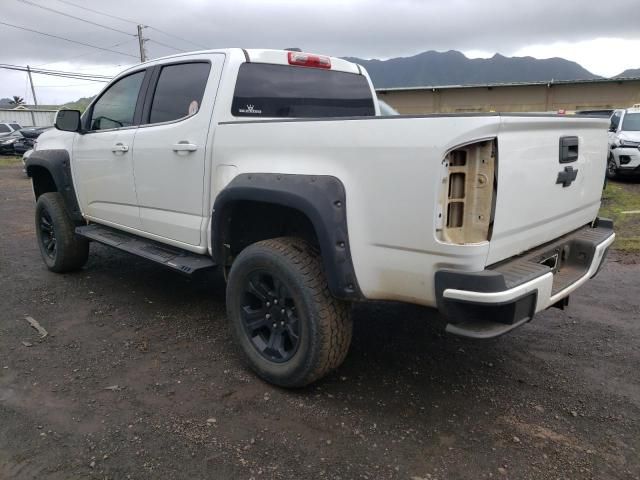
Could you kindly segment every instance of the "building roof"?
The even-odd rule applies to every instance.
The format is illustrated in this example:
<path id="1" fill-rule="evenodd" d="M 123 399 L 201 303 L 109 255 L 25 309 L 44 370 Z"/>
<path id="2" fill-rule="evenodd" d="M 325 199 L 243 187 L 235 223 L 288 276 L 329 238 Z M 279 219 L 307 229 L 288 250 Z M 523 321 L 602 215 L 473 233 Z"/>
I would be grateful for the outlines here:
<path id="1" fill-rule="evenodd" d="M 553 85 L 582 84 L 615 83 L 623 83 L 636 81 L 640 81 L 640 77 L 622 77 L 620 78 L 603 78 L 593 79 L 571 80 L 558 80 L 527 82 L 517 82 L 495 83 L 480 84 L 458 85 L 443 85 L 423 86 L 401 87 L 382 87 L 374 89 L 378 92 L 407 91 L 430 90 L 477 88 L 509 87 L 526 86 L 538 86 L 545 85 L 549 87 Z"/>

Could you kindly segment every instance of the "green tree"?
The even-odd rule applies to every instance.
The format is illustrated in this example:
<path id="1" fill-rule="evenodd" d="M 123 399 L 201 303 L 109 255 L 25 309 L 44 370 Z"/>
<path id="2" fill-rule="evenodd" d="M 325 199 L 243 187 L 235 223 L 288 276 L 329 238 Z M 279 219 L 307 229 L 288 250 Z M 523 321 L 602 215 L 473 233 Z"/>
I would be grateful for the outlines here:
<path id="1" fill-rule="evenodd" d="M 17 106 L 26 104 L 24 98 L 17 96 L 13 96 L 11 101 L 9 102 L 11 105 L 15 105 Z"/>

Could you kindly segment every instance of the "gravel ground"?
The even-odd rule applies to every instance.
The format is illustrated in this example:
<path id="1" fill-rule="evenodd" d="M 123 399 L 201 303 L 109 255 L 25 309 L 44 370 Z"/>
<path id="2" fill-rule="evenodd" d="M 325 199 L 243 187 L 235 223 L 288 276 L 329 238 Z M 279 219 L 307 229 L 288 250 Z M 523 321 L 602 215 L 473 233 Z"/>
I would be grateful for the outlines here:
<path id="1" fill-rule="evenodd" d="M 1 167 L 0 182 L 0 478 L 164 478 L 200 478 L 471 479 L 496 478 L 529 479 L 640 479 L 640 271 L 636 258 L 612 256 L 600 275 L 572 297 L 570 309 L 544 312 L 531 323 L 503 338 L 484 342 L 465 341 L 442 333 L 442 321 L 431 310 L 405 305 L 371 304 L 354 307 L 354 342 L 344 366 L 324 380 L 303 390 L 287 391 L 265 384 L 247 370 L 231 341 L 224 310 L 224 282 L 214 274 L 194 281 L 101 245 L 92 245 L 90 262 L 80 273 L 57 275 L 46 271 L 35 245 L 31 186 L 18 167 Z M 50 334 L 42 339 L 24 317 L 36 319 Z"/>

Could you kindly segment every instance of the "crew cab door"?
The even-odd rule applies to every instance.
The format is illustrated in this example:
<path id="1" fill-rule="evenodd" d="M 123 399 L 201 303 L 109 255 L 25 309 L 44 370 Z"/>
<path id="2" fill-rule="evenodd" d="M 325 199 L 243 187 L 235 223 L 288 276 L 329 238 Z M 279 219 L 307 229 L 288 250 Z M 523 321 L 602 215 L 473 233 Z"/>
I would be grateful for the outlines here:
<path id="1" fill-rule="evenodd" d="M 73 146 L 73 164 L 74 178 L 82 210 L 88 219 L 103 223 L 139 229 L 140 221 L 133 175 L 133 146 L 137 128 L 136 109 L 141 112 L 140 95 L 147 71 L 141 70 L 121 78 L 104 91 L 87 113 L 88 118 L 83 119 L 86 133 L 75 135 Z"/>
<path id="2" fill-rule="evenodd" d="M 164 64 L 156 67 L 145 103 L 142 123 L 136 135 L 136 150 L 134 156 L 134 170 L 142 230 L 154 235 L 193 246 L 205 245 L 205 237 L 201 232 L 204 218 L 211 214 L 205 210 L 204 196 L 208 193 L 207 179 L 207 142 L 215 99 L 224 57 L 220 54 L 176 63 Z"/>

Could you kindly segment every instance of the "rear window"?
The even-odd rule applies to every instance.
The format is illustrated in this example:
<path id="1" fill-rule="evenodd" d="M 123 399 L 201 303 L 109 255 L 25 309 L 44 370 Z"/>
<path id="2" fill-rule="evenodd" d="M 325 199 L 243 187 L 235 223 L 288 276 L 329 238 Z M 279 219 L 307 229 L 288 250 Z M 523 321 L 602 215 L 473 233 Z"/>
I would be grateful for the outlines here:
<path id="1" fill-rule="evenodd" d="M 275 117 L 280 118 L 313 117 L 374 116 L 375 110 L 371 91 L 365 77 L 358 74 L 312 68 L 253 63 L 246 63 L 240 66 L 232 106 L 232 115 L 243 117 Z"/>

